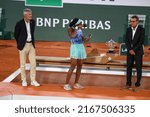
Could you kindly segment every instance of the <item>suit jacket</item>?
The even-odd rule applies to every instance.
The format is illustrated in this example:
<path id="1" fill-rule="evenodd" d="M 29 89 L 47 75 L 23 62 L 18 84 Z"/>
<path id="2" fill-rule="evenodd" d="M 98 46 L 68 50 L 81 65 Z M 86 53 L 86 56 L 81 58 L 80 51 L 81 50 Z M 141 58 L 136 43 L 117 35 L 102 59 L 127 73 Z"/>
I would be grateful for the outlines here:
<path id="1" fill-rule="evenodd" d="M 21 20 L 17 22 L 15 27 L 14 36 L 16 40 L 17 44 L 17 48 L 20 50 L 24 50 L 23 49 L 26 43 L 27 39 L 27 32 L 26 25 L 24 19 Z M 34 36 L 35 22 L 34 20 L 30 20 L 30 24 L 31 34 L 32 43 L 35 48 L 34 40 Z"/>
<path id="2" fill-rule="evenodd" d="M 140 26 L 138 26 L 134 36 L 132 40 L 132 28 L 131 27 L 127 28 L 126 35 L 125 44 L 126 42 L 127 50 L 127 55 L 131 54 L 129 52 L 131 49 L 134 50 L 135 54 L 138 55 L 143 55 L 144 53 L 143 46 L 144 42 L 145 32 L 144 28 L 143 28 Z"/>

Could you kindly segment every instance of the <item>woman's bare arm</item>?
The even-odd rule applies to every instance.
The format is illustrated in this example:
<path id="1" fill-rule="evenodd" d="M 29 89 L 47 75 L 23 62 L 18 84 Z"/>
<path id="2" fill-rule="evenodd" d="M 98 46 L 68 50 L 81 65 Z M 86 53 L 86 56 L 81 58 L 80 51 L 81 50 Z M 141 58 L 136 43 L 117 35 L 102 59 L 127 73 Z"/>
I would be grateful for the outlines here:
<path id="1" fill-rule="evenodd" d="M 72 28 L 68 28 L 68 34 L 70 38 L 75 38 L 76 36 L 76 30 Z"/>

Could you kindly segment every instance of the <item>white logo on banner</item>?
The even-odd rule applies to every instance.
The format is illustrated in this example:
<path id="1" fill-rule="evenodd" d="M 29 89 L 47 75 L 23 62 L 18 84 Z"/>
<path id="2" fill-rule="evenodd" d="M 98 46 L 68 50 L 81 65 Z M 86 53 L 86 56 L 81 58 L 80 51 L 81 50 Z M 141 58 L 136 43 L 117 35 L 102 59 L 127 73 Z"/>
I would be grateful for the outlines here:
<path id="1" fill-rule="evenodd" d="M 68 25 L 71 20 L 67 19 L 50 18 L 45 18 L 37 17 L 36 20 L 36 25 L 39 27 L 47 27 L 54 28 L 58 26 L 60 26 L 61 23 L 62 28 L 64 28 L 68 27 Z M 108 20 L 104 21 L 100 20 L 99 21 L 93 20 L 82 20 L 82 22 L 87 24 L 87 28 L 90 29 L 95 29 L 100 30 L 98 29 L 103 30 L 110 30 L 111 28 L 111 22 Z"/>

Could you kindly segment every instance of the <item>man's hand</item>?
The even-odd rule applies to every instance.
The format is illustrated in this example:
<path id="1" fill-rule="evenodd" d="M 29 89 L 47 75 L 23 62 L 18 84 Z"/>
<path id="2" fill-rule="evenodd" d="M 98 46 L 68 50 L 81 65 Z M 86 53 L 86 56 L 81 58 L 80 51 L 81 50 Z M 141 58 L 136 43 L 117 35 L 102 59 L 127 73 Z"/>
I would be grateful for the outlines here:
<path id="1" fill-rule="evenodd" d="M 131 55 L 135 55 L 135 54 L 134 50 L 130 50 L 129 52 Z"/>

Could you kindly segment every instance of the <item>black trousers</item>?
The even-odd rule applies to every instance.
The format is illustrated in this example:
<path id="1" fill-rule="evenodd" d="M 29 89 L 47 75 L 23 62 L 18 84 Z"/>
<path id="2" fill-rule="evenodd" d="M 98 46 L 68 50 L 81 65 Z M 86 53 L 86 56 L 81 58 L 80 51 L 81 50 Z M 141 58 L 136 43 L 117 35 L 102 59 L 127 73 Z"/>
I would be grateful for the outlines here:
<path id="1" fill-rule="evenodd" d="M 137 75 L 137 82 L 135 84 L 136 87 L 139 87 L 140 85 L 140 83 L 142 75 L 142 67 L 143 59 L 143 55 L 127 55 L 127 80 L 126 84 L 127 86 L 131 86 L 132 84 L 132 80 L 131 82 L 132 76 L 132 69 L 134 65 L 134 61 L 135 63 L 135 64 Z"/>

